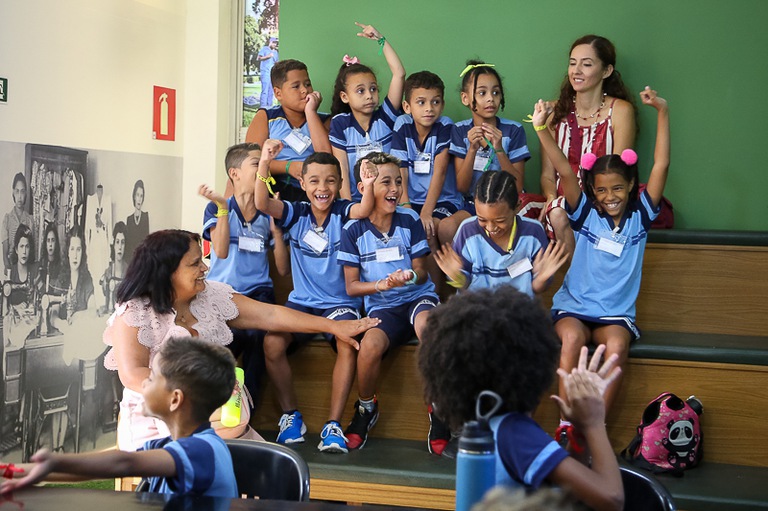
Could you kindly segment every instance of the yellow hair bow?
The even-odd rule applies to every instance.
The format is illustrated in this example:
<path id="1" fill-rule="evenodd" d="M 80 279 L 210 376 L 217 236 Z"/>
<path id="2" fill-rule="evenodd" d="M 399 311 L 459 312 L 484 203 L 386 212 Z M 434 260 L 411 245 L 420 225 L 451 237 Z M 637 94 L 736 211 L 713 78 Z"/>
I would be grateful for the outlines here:
<path id="1" fill-rule="evenodd" d="M 479 64 L 471 64 L 466 66 L 460 74 L 459 77 L 461 78 L 467 73 L 472 70 L 476 68 L 485 67 L 495 67 L 495 64 L 481 63 Z"/>

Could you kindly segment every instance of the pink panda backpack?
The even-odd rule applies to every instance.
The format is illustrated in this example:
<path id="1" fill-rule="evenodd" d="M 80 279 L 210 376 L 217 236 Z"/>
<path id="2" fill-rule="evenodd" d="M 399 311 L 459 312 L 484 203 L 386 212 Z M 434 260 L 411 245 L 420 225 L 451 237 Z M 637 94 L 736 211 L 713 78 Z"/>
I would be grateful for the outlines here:
<path id="1" fill-rule="evenodd" d="M 641 424 L 637 428 L 637 434 L 625 449 L 621 453 L 622 458 L 636 466 L 657 473 L 669 473 L 679 476 L 683 476 L 683 471 L 697 466 L 703 457 L 700 417 L 703 412 L 703 405 L 694 395 L 684 401 L 672 393 L 662 393 L 648 404 L 644 411 Z"/>

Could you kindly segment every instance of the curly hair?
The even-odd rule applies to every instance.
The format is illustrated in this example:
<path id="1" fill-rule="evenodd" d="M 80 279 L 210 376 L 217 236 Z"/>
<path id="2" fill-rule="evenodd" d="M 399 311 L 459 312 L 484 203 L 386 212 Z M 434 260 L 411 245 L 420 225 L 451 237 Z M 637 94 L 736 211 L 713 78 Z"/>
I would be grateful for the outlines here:
<path id="1" fill-rule="evenodd" d="M 620 155 L 614 154 L 602 156 L 596 160 L 592 168 L 583 172 L 584 190 L 586 196 L 592 202 L 596 201 L 594 191 L 595 175 L 600 174 L 611 174 L 613 173 L 621 175 L 628 183 L 633 182 L 633 186 L 629 191 L 629 196 L 630 201 L 634 201 L 638 199 L 639 195 L 639 176 L 637 163 L 629 165 L 622 160 Z"/>
<path id="2" fill-rule="evenodd" d="M 472 59 L 466 61 L 466 66 L 479 66 L 472 69 L 462 76 L 461 91 L 469 95 L 472 99 L 470 107 L 471 111 L 475 112 L 477 105 L 475 94 L 479 76 L 485 74 L 489 74 L 496 77 L 501 90 L 500 109 L 503 111 L 505 107 L 505 98 L 503 82 L 501 77 L 494 67 L 483 65 L 488 63 L 481 60 Z M 469 87 L 470 79 L 472 82 L 472 88 Z"/>
<path id="3" fill-rule="evenodd" d="M 346 90 L 346 84 L 349 77 L 358 74 L 370 74 L 377 77 L 371 68 L 363 64 L 358 63 L 348 65 L 345 63 L 341 65 L 334 83 L 334 87 L 332 99 L 331 115 L 334 116 L 340 113 L 350 113 L 351 109 L 348 103 L 345 103 L 341 100 L 340 93 Z"/>
<path id="4" fill-rule="evenodd" d="M 506 285 L 490 289 L 462 292 L 436 308 L 429 315 L 418 357 L 418 366 L 423 378 L 426 400 L 434 404 L 440 415 L 452 427 L 459 428 L 465 421 L 475 419 L 475 404 L 478 394 L 484 390 L 491 390 L 502 396 L 503 404 L 499 413 L 516 412 L 526 413 L 532 411 L 539 402 L 541 394 L 552 385 L 560 353 L 560 345 L 548 314 L 540 304 L 511 286 Z"/>
<path id="5" fill-rule="evenodd" d="M 590 34 L 577 39 L 570 47 L 569 56 L 575 47 L 585 44 L 592 46 L 598 58 L 604 67 L 611 65 L 614 69 L 610 76 L 604 79 L 602 86 L 604 94 L 618 98 L 629 102 L 635 111 L 635 119 L 637 119 L 637 109 L 632 95 L 622 80 L 621 74 L 616 67 L 616 49 L 612 42 L 606 38 L 596 35 Z M 574 102 L 575 92 L 570 82 L 567 71 L 561 86 L 559 97 L 555 106 L 554 112 L 550 126 L 553 128 L 574 109 Z"/>

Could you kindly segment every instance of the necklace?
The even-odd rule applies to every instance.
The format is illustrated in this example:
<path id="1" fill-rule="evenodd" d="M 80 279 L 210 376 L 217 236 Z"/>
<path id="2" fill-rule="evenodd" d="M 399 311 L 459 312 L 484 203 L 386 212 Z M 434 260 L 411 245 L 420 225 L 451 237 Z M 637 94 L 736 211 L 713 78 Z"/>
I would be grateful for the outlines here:
<path id="1" fill-rule="evenodd" d="M 606 93 L 603 93 L 602 99 L 601 103 L 596 111 L 588 116 L 584 116 L 580 115 L 576 109 L 576 97 L 573 98 L 574 110 L 572 113 L 579 119 L 584 120 L 594 119 L 595 117 L 600 118 L 600 111 L 605 107 L 605 101 Z"/>

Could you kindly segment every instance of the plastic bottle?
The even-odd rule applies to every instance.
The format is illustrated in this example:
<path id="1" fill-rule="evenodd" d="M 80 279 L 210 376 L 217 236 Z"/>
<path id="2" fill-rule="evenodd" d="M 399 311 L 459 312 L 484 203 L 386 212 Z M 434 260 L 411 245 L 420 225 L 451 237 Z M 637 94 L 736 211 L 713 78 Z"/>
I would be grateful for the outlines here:
<path id="1" fill-rule="evenodd" d="M 239 425 L 241 418 L 242 395 L 241 390 L 243 386 L 244 378 L 244 372 L 242 368 L 235 368 L 236 383 L 230 398 L 222 407 L 221 418 L 222 425 L 231 428 Z"/>

